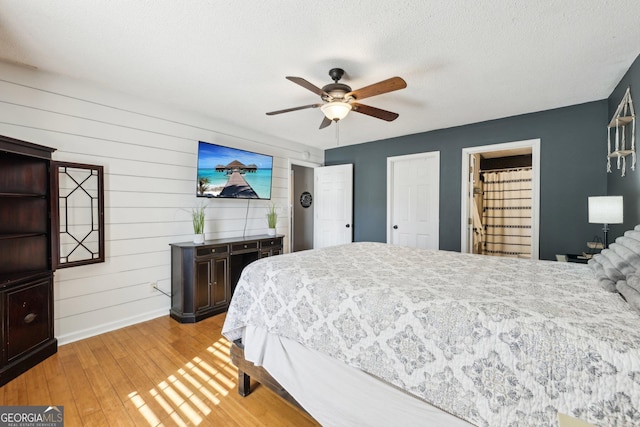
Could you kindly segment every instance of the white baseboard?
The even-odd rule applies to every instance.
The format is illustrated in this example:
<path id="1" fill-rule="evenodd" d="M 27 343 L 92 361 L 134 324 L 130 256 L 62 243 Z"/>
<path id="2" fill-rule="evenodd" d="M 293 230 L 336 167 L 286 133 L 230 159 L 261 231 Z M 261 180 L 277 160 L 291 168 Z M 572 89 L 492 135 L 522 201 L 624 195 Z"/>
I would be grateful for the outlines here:
<path id="1" fill-rule="evenodd" d="M 121 319 L 115 322 L 106 323 L 99 326 L 56 337 L 59 345 L 63 345 L 111 331 L 119 329 L 149 320 L 168 315 L 168 311 L 166 307 L 156 310 L 131 317 Z"/>

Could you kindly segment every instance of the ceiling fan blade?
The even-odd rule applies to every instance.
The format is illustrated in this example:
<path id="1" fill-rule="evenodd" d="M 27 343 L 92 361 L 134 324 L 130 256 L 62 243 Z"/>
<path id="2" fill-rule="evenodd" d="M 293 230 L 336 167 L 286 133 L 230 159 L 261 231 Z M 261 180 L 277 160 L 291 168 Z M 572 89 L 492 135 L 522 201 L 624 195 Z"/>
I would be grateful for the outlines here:
<path id="1" fill-rule="evenodd" d="M 319 107 L 323 105 L 322 103 L 317 103 L 319 104 L 313 104 L 297 107 L 296 107 L 280 110 L 265 113 L 268 115 L 273 115 L 290 112 L 305 109 L 311 108 L 315 108 Z"/>
<path id="2" fill-rule="evenodd" d="M 320 88 L 319 88 L 311 83 L 304 79 L 299 77 L 288 76 L 285 78 L 323 97 L 324 96 L 329 96 L 329 94 Z"/>
<path id="3" fill-rule="evenodd" d="M 327 127 L 332 124 L 332 120 L 328 119 L 325 115 L 325 117 L 323 117 L 323 121 L 322 121 L 320 126 L 319 129 L 322 129 Z"/>
<path id="4" fill-rule="evenodd" d="M 382 94 L 405 88 L 407 87 L 406 81 L 399 77 L 393 77 L 388 79 L 353 91 L 346 94 L 345 97 L 352 96 L 358 100 Z"/>
<path id="5" fill-rule="evenodd" d="M 369 106 L 354 102 L 352 105 L 352 111 L 371 116 L 380 119 L 387 121 L 392 121 L 399 117 L 399 114 L 381 109 L 374 107 Z"/>

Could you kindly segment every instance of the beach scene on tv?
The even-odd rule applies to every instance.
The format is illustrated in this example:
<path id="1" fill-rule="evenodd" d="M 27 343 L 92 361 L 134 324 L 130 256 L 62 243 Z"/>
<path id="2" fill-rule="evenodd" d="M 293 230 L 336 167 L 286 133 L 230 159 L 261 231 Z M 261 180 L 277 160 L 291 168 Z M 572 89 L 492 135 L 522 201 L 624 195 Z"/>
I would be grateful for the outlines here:
<path id="1" fill-rule="evenodd" d="M 271 199 L 272 166 L 272 157 L 238 149 L 203 142 L 199 142 L 198 153 L 197 184 L 197 196 L 202 197 Z"/>

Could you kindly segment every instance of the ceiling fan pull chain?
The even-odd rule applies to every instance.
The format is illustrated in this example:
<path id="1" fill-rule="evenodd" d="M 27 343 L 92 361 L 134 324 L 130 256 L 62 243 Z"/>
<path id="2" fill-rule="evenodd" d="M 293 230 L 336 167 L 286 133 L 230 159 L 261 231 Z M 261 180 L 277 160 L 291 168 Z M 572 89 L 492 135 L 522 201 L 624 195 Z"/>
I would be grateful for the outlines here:
<path id="1" fill-rule="evenodd" d="M 339 126 L 340 120 L 336 121 L 336 146 L 339 146 L 340 144 L 339 134 L 339 130 L 340 124 Z"/>

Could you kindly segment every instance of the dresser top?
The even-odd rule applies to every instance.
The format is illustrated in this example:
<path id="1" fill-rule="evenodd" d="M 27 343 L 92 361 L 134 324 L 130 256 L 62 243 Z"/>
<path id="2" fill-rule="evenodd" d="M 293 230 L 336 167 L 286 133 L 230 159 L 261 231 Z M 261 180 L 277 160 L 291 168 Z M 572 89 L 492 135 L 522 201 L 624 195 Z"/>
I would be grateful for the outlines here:
<path id="1" fill-rule="evenodd" d="M 170 246 L 181 247 L 183 248 L 188 247 L 198 247 L 215 245 L 224 244 L 229 244 L 256 241 L 266 240 L 279 238 L 283 238 L 285 236 L 280 234 L 273 236 L 266 234 L 261 235 L 256 235 L 241 237 L 222 238 L 222 239 L 205 240 L 204 243 L 199 244 L 190 242 L 171 243 Z"/>

